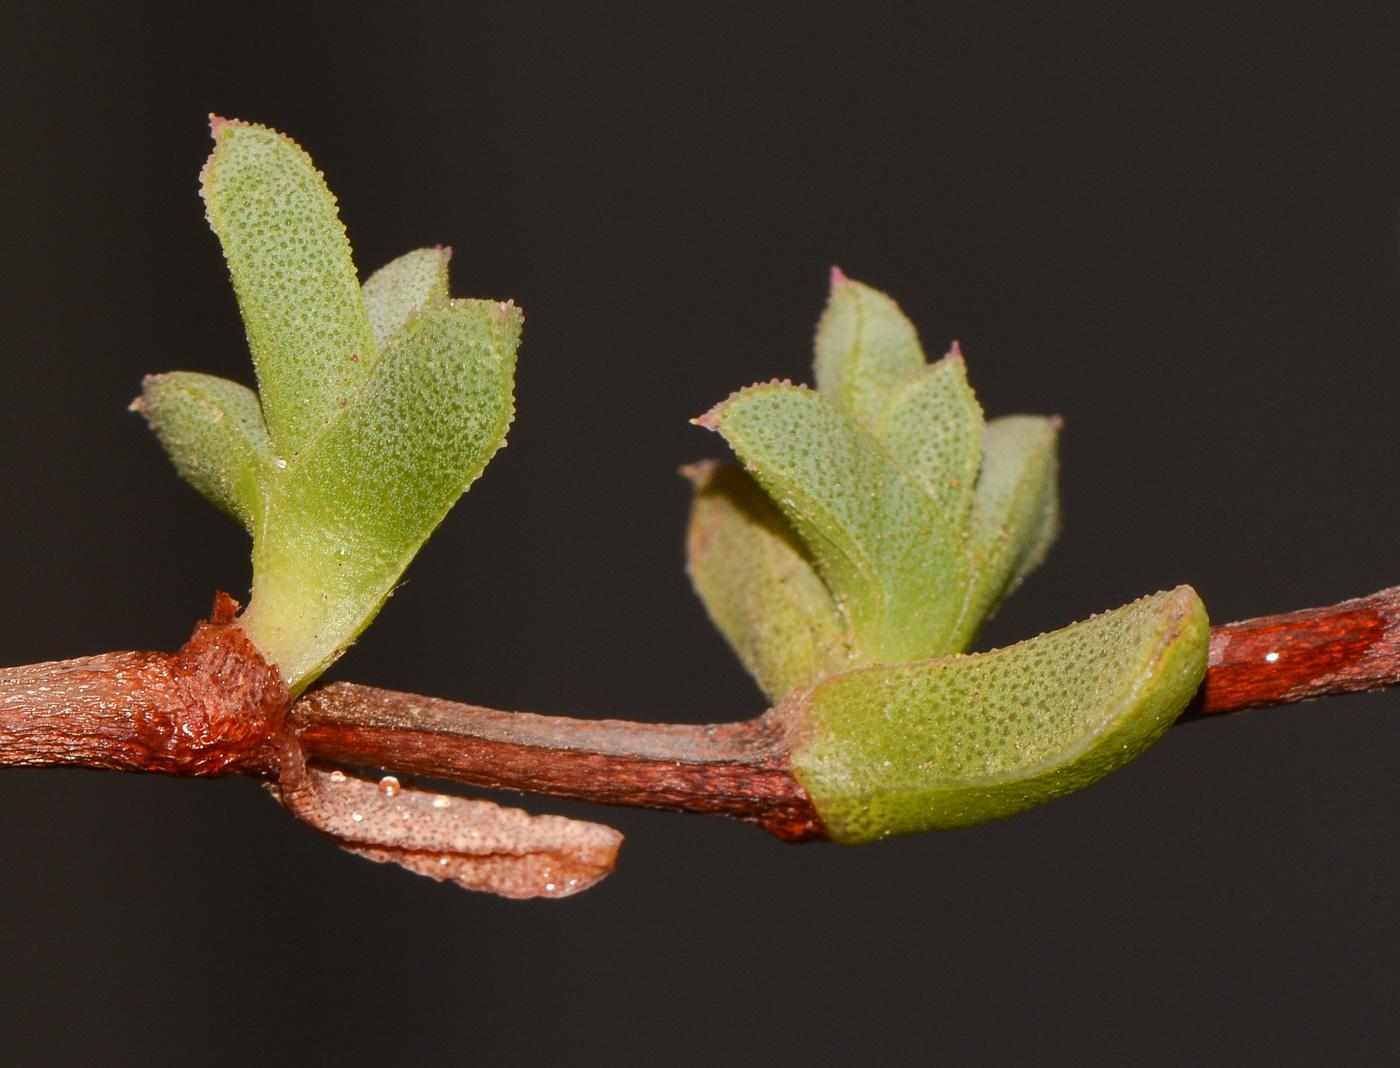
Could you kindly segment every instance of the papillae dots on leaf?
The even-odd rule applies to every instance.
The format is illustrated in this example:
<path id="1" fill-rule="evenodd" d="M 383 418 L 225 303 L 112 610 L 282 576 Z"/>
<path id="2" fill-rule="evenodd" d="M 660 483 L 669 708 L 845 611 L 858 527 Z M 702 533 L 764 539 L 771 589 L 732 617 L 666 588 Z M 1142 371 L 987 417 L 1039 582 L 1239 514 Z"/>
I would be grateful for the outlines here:
<path id="1" fill-rule="evenodd" d="M 351 250 L 332 195 L 307 154 L 288 137 L 265 127 L 217 118 L 211 124 L 216 146 L 201 176 L 208 220 L 222 243 L 240 305 L 260 387 L 263 410 L 275 451 L 290 459 L 321 429 L 342 396 L 352 396 L 369 372 L 377 352 L 351 256 Z"/>
<path id="2" fill-rule="evenodd" d="M 895 662 L 945 653 L 965 601 L 967 570 L 962 542 L 947 527 L 932 498 L 894 460 L 871 432 L 818 393 L 788 385 L 752 386 L 720 405 L 709 417 L 804 540 L 827 586 L 849 617 L 859 652 L 868 662 Z"/>
<path id="3" fill-rule="evenodd" d="M 448 266 L 451 256 L 451 248 L 417 249 L 397 258 L 375 272 L 363 284 L 363 295 L 376 346 L 382 350 L 407 321 L 414 311 L 449 299 L 448 280 Z"/>
<path id="4" fill-rule="evenodd" d="M 772 701 L 778 702 L 793 690 L 853 664 L 847 622 L 817 573 L 798 535 L 787 520 L 746 473 L 730 465 L 708 462 L 682 469 L 696 487 L 687 540 L 687 568 L 713 622 Z"/>
<path id="5" fill-rule="evenodd" d="M 965 527 L 981 462 L 983 425 L 983 412 L 968 384 L 964 359 L 956 345 L 945 358 L 914 373 L 894 390 L 875 421 L 873 431 L 895 460 L 914 476 L 939 507 L 951 528 L 960 531 Z"/>

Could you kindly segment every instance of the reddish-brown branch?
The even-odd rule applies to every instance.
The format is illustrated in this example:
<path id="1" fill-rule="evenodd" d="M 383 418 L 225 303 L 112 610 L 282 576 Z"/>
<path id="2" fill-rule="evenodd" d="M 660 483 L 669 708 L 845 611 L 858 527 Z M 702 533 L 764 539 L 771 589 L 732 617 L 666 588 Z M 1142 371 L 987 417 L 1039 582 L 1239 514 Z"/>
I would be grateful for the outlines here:
<path id="1" fill-rule="evenodd" d="M 203 624 L 178 654 L 122 653 L 0 671 L 0 764 L 65 764 L 190 775 L 245 773 L 276 777 L 279 751 L 294 739 L 308 758 L 598 802 L 720 814 L 756 824 L 789 841 L 826 836 L 812 802 L 790 772 L 780 723 L 771 713 L 748 722 L 700 726 L 581 720 L 505 712 L 345 683 L 330 684 L 309 692 L 288 712 L 286 690 L 232 621 L 231 601 L 220 600 L 215 623 Z M 1400 684 L 1400 587 L 1331 606 L 1214 627 L 1206 682 L 1183 720 Z"/>
<path id="2" fill-rule="evenodd" d="M 277 766 L 271 739 L 282 729 L 290 698 L 277 670 L 265 662 L 232 619 L 238 605 L 225 595 L 219 595 L 212 623 L 200 623 L 188 643 L 176 654 L 125 652 L 0 670 L 0 765 L 70 765 L 195 776 L 219 775 L 241 770 L 271 771 Z"/>
<path id="3" fill-rule="evenodd" d="M 1227 624 L 1212 628 L 1208 672 L 1205 682 L 1183 720 L 1309 700 L 1326 696 L 1384 688 L 1400 683 L 1400 590 L 1400 586 L 1324 608 L 1310 609 Z"/>
<path id="4" fill-rule="evenodd" d="M 308 757 L 391 769 L 487 787 L 504 788 L 605 803 L 719 814 L 754 823 L 788 841 L 825 837 L 825 831 L 810 799 L 788 769 L 787 752 L 777 722 L 767 715 L 745 722 L 711 725 L 650 724 L 613 720 L 594 721 L 507 712 L 347 683 L 334 683 L 313 691 L 298 702 L 288 722 Z"/>

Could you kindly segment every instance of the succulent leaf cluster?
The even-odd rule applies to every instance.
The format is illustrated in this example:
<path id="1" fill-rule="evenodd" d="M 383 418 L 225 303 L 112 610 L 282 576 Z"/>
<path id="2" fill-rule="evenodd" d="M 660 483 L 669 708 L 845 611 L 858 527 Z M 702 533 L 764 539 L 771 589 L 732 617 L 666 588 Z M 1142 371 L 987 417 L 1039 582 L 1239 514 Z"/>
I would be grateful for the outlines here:
<path id="1" fill-rule="evenodd" d="M 792 770 L 813 799 L 833 839 L 849 842 L 970 825 L 1020 811 L 1096 780 L 1140 753 L 1180 714 L 1204 676 L 1210 625 L 1197 595 L 1185 586 L 1007 648 L 964 656 L 989 615 L 1045 557 L 1059 527 L 1055 418 L 1013 415 L 985 422 L 957 347 L 934 363 L 927 362 L 913 327 L 890 297 L 837 273 L 816 335 L 815 389 L 775 381 L 741 390 L 696 421 L 723 434 L 745 469 L 709 461 L 686 469 L 696 488 L 688 541 L 689 574 L 712 619 L 772 702 L 790 745 Z"/>
<path id="2" fill-rule="evenodd" d="M 183 477 L 247 529 L 253 538 L 253 592 L 240 623 L 266 658 L 277 665 L 294 694 L 314 680 L 371 621 L 422 544 L 499 448 L 513 416 L 513 375 L 523 316 L 511 302 L 450 299 L 447 275 L 449 249 L 422 249 L 403 255 L 360 284 L 334 198 L 305 152 L 286 136 L 255 124 L 215 120 L 215 148 L 202 175 L 208 217 L 229 265 L 254 362 L 259 391 L 210 375 L 182 372 L 150 376 L 137 403 Z"/>
<path id="3" fill-rule="evenodd" d="M 985 422 L 957 347 L 934 363 L 927 362 L 913 327 L 890 297 L 834 271 L 830 299 L 816 336 L 816 390 L 774 381 L 735 393 L 698 421 L 723 434 L 749 473 L 727 472 L 711 465 L 689 469 L 698 489 L 690 529 L 688 561 L 694 584 L 716 624 L 772 701 L 814 683 L 836 668 L 926 659 L 964 651 L 996 608 L 1043 559 L 1058 531 L 1057 456 L 1058 418 L 1018 415 Z"/>

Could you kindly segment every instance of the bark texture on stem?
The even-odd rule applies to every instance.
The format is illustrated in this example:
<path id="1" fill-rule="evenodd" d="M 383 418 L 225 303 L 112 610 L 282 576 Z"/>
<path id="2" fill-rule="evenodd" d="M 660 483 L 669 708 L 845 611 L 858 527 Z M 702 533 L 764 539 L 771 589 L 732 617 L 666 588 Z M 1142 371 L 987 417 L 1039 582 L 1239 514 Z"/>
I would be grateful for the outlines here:
<path id="1" fill-rule="evenodd" d="M 1183 720 L 1303 701 L 1326 696 L 1385 688 L 1400 683 L 1400 586 L 1324 608 L 1309 609 L 1226 624 L 1212 629 L 1207 678 Z"/>
<path id="2" fill-rule="evenodd" d="M 810 798 L 791 774 L 779 723 L 769 715 L 745 722 L 710 725 L 648 724 L 614 720 L 595 721 L 507 712 L 347 683 L 334 683 L 309 692 L 297 704 L 288 724 L 309 757 L 415 773 L 470 784 L 606 803 L 719 814 L 754 823 L 785 840 L 800 841 L 827 836 Z"/>
<path id="3" fill-rule="evenodd" d="M 177 653 L 118 652 L 73 660 L 37 664 L 0 670 L 0 765 L 69 765 L 194 776 L 220 775 L 238 771 L 272 771 L 278 764 L 270 741 L 281 728 L 291 699 L 276 669 L 265 662 L 232 619 L 238 605 L 221 594 L 212 622 L 199 624 L 189 642 Z"/>

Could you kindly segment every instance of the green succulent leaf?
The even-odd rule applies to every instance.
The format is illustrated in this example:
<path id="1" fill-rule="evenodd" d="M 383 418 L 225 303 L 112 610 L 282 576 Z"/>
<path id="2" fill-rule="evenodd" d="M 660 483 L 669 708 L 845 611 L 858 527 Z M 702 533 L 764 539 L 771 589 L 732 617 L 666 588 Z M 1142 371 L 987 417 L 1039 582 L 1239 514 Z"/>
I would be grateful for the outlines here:
<path id="1" fill-rule="evenodd" d="M 811 691 L 800 691 L 776 711 L 797 740 L 792 766 L 835 840 L 856 844 L 895 835 L 968 826 L 1018 812 L 1092 783 L 1144 751 L 1180 714 L 1205 676 L 1210 626 L 1204 607 L 1191 587 L 1182 586 L 1046 635 L 989 653 L 857 670 L 831 677 Z"/>
<path id="2" fill-rule="evenodd" d="M 388 342 L 406 323 L 411 313 L 423 307 L 449 299 L 448 266 L 452 249 L 440 247 L 415 250 L 397 258 L 375 272 L 363 283 L 362 290 L 369 321 L 377 349 L 382 350 Z"/>
<path id="3" fill-rule="evenodd" d="M 414 314 L 390 342 L 363 389 L 278 478 L 268 492 L 268 521 L 255 542 L 253 599 L 241 623 L 258 648 L 278 664 L 294 692 L 323 670 L 374 617 L 416 552 L 502 444 L 513 415 L 512 382 L 523 316 L 513 304 L 457 299 Z"/>
<path id="4" fill-rule="evenodd" d="M 822 578 L 849 619 L 861 657 L 867 662 L 894 663 L 941 654 L 960 617 L 967 587 L 967 567 L 962 544 L 924 489 L 891 458 L 876 436 L 815 391 L 774 382 L 745 389 L 704 416 L 702 424 L 720 432 L 792 524 L 814 558 Z"/>
<path id="5" fill-rule="evenodd" d="M 142 395 L 132 407 L 145 416 L 181 476 L 207 498 L 252 533 L 262 517 L 265 487 L 276 470 L 257 395 L 252 390 L 226 379 L 187 371 L 146 377 Z"/>
<path id="6" fill-rule="evenodd" d="M 851 280 L 833 267 L 828 305 L 819 323 L 815 343 L 815 374 L 818 391 L 834 404 L 868 426 L 873 423 L 896 387 L 927 364 L 915 330 L 893 300 L 880 291 Z"/>
<path id="7" fill-rule="evenodd" d="M 852 665 L 845 621 L 788 522 L 747 474 L 729 465 L 707 462 L 682 469 L 695 488 L 687 541 L 688 572 L 712 620 L 772 702 L 777 703 L 793 691 Z"/>
<path id="8" fill-rule="evenodd" d="M 988 422 L 983 435 L 983 456 L 969 524 L 969 550 L 974 570 L 967 605 L 959 630 L 965 644 L 971 643 L 982 624 L 1044 559 L 1059 531 L 1058 467 L 1057 446 L 1060 421 L 1055 417 L 1010 416 Z"/>
<path id="9" fill-rule="evenodd" d="M 874 424 L 875 434 L 899 463 L 916 478 L 935 503 L 949 528 L 957 532 L 963 530 L 971 507 L 982 454 L 983 413 L 967 381 L 965 362 L 956 347 L 948 356 L 908 377 L 894 392 Z"/>
<path id="10" fill-rule="evenodd" d="M 308 155 L 288 137 L 262 126 L 218 119 L 211 123 L 216 145 L 201 178 L 208 219 L 223 246 L 242 314 L 255 367 L 263 413 L 274 452 L 288 461 L 298 455 L 358 390 L 372 368 L 377 350 L 336 202 Z"/>

